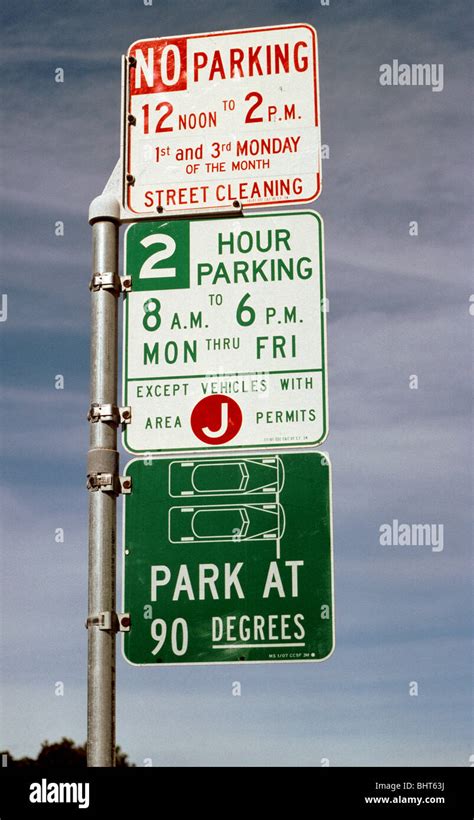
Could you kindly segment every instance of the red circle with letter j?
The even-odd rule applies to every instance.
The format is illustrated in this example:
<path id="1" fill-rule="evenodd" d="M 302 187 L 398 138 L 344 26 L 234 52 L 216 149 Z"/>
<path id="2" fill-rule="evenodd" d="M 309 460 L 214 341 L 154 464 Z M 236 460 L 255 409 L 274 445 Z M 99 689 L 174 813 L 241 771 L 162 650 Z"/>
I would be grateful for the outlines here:
<path id="1" fill-rule="evenodd" d="M 208 444 L 215 445 L 223 444 L 234 438 L 238 433 L 242 424 L 242 411 L 236 400 L 221 394 L 204 397 L 194 408 L 191 415 L 191 426 L 194 433 L 200 440 Z"/>

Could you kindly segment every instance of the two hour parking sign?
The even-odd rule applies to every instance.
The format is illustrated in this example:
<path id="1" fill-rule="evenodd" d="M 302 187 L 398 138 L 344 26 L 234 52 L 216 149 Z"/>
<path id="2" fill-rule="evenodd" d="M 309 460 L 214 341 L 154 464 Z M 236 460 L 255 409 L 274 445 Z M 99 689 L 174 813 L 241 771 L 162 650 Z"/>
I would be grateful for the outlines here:
<path id="1" fill-rule="evenodd" d="M 313 211 L 300 211 L 229 219 L 143 221 L 129 226 L 125 236 L 125 270 L 132 287 L 124 302 L 124 404 L 131 409 L 131 420 L 124 432 L 124 447 L 133 454 L 203 450 L 311 446 L 320 443 L 327 434 L 325 331 L 325 300 L 322 219 Z"/>

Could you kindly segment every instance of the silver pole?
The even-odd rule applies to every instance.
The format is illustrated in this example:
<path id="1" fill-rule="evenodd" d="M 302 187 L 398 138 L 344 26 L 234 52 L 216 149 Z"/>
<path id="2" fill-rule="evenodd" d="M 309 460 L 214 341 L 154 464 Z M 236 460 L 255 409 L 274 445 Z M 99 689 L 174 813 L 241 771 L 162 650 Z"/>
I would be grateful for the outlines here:
<path id="1" fill-rule="evenodd" d="M 87 765 L 93 767 L 113 767 L 115 763 L 115 672 L 116 596 L 116 486 L 108 490 L 100 485 L 100 479 L 112 474 L 114 483 L 118 477 L 117 421 L 109 422 L 100 418 L 90 423 L 90 444 L 88 468 L 89 488 L 89 550 L 88 573 L 88 686 Z M 117 346 L 118 289 L 99 287 L 91 293 L 91 370 L 90 383 L 91 405 L 117 406 Z M 116 211 L 114 207 L 108 209 L 103 203 L 103 216 L 92 222 L 93 244 L 93 275 L 107 273 L 118 277 L 118 241 L 119 223 L 114 218 Z M 96 205 L 106 197 L 100 197 L 92 203 Z"/>

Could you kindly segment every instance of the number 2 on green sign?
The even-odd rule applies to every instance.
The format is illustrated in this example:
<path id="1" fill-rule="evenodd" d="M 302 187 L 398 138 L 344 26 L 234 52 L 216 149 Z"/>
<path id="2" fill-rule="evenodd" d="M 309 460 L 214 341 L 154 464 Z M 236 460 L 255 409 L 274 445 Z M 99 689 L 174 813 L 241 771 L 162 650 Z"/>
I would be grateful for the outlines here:
<path id="1" fill-rule="evenodd" d="M 172 277 L 176 276 L 176 267 L 170 267 L 157 268 L 153 267 L 160 262 L 169 259 L 174 253 L 176 249 L 176 243 L 173 237 L 166 234 L 159 233 L 144 237 L 141 241 L 141 245 L 147 248 L 153 245 L 160 245 L 164 246 L 162 250 L 157 251 L 145 259 L 140 270 L 139 278 L 155 278 Z"/>

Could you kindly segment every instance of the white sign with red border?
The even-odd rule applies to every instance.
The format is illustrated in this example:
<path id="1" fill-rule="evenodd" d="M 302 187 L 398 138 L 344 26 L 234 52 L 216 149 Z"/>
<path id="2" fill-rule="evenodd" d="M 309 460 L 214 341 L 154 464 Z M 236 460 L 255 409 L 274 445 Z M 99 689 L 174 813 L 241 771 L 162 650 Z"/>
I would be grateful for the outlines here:
<path id="1" fill-rule="evenodd" d="M 288 25 L 135 41 L 128 51 L 127 97 L 125 107 L 124 207 L 135 214 L 151 216 L 181 211 L 257 207 L 309 202 L 317 198 L 321 188 L 319 105 L 316 31 L 307 24 Z"/>

